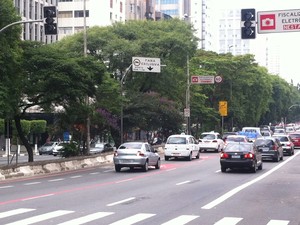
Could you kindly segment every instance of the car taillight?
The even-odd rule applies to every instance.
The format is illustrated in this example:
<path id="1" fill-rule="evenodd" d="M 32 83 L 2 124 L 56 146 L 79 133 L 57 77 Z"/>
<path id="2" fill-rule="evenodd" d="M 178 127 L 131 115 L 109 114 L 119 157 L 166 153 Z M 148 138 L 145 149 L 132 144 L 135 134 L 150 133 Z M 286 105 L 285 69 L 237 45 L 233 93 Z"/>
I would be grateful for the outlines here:
<path id="1" fill-rule="evenodd" d="M 255 158 L 254 157 L 254 154 L 250 153 L 248 153 L 244 155 L 244 158 L 251 159 Z"/>
<path id="2" fill-rule="evenodd" d="M 271 147 L 273 148 L 271 149 L 276 151 L 277 150 L 276 145 L 274 145 Z"/>
<path id="3" fill-rule="evenodd" d="M 211 141 L 216 143 L 218 141 L 216 140 Z"/>
<path id="4" fill-rule="evenodd" d="M 145 156 L 145 154 L 140 151 L 138 151 L 137 154 L 137 156 Z"/>
<path id="5" fill-rule="evenodd" d="M 222 152 L 220 156 L 222 160 L 223 159 L 229 158 L 229 155 L 226 153 Z"/>
<path id="6" fill-rule="evenodd" d="M 291 146 L 292 144 L 291 143 L 287 143 L 286 146 Z"/>

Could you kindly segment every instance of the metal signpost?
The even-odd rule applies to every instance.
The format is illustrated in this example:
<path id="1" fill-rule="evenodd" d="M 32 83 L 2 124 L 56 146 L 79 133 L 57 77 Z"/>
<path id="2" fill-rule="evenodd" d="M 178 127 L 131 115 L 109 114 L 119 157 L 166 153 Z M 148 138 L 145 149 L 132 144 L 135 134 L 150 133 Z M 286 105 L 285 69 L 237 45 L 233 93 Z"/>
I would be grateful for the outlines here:
<path id="1" fill-rule="evenodd" d="M 258 25 L 258 33 L 262 34 L 266 33 L 270 33 L 291 32 L 299 32 L 300 30 L 300 9 L 292 9 L 290 10 L 266 11 L 262 11 L 257 13 Z"/>

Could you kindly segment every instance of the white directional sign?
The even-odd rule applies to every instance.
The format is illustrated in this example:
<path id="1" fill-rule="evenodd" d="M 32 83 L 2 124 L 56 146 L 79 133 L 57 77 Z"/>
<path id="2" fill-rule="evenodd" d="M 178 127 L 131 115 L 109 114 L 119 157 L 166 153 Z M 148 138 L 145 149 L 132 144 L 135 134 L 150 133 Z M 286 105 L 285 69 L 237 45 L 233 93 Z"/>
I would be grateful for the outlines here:
<path id="1" fill-rule="evenodd" d="M 132 71 L 141 72 L 147 72 L 160 73 L 161 71 L 160 58 L 155 58 L 137 57 L 132 57 Z"/>
<path id="2" fill-rule="evenodd" d="M 300 31 L 300 9 L 291 9 L 293 10 L 289 10 L 267 11 L 259 12 L 257 13 L 258 27 L 258 33 L 262 33 L 260 34 L 266 33 L 287 32 L 293 32 Z"/>

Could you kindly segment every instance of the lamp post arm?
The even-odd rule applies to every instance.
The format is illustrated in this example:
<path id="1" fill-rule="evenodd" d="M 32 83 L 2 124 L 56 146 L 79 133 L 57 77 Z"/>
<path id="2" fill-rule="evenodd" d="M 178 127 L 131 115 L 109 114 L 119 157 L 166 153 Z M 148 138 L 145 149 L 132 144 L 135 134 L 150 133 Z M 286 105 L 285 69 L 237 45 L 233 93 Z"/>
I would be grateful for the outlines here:
<path id="1" fill-rule="evenodd" d="M 32 20 L 30 21 L 20 21 L 14 22 L 10 24 L 7 25 L 0 30 L 0 33 L 4 31 L 6 29 L 12 26 L 19 24 L 31 23 L 38 22 L 43 22 L 43 20 Z"/>

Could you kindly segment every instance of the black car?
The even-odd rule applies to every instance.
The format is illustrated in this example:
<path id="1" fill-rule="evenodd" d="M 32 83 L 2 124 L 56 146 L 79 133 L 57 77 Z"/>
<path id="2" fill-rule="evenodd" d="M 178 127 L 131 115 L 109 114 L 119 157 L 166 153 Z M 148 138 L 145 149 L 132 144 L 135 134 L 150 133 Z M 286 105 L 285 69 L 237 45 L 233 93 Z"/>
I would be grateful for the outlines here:
<path id="1" fill-rule="evenodd" d="M 277 137 L 262 137 L 261 138 L 257 138 L 254 143 L 254 144 L 258 149 L 262 151 L 262 154 L 263 160 L 272 160 L 276 162 L 280 161 L 278 160 L 283 160 L 283 149 L 282 144 Z"/>
<path id="2" fill-rule="evenodd" d="M 228 168 L 233 169 L 240 169 L 244 168 L 251 169 L 249 170 L 254 173 L 258 170 L 256 169 L 262 170 L 263 165 L 262 158 L 261 150 L 257 149 L 256 147 L 253 143 L 241 142 L 231 142 L 226 145 L 226 146 L 221 153 L 220 158 L 221 171 L 225 173 Z"/>

